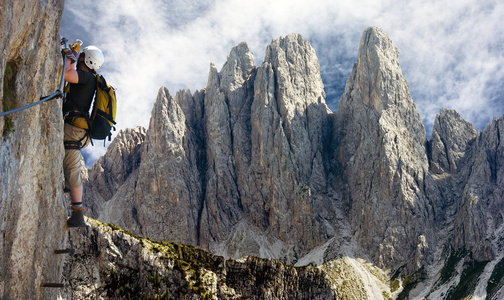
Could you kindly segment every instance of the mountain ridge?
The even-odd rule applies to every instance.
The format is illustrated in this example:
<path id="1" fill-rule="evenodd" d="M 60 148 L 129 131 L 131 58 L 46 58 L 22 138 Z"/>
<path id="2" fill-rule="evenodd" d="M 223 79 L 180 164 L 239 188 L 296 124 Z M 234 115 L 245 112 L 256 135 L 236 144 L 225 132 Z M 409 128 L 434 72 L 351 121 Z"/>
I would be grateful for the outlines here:
<path id="1" fill-rule="evenodd" d="M 245 42 L 233 47 L 221 71 L 211 64 L 206 88 L 193 92 L 181 89 L 173 97 L 165 86 L 160 88 L 148 129 L 140 127 L 121 131 L 97 163 L 84 172 L 86 214 L 117 225 L 104 225 L 89 218 L 89 228 L 67 232 L 63 187 L 61 102 L 53 101 L 0 119 L 0 229 L 1 258 L 0 297 L 7 299 L 85 298 L 92 295 L 106 299 L 153 287 L 158 298 L 169 294 L 158 289 L 162 281 L 171 281 L 171 289 L 180 295 L 191 293 L 196 298 L 216 298 L 215 287 L 230 298 L 247 295 L 287 295 L 293 270 L 309 270 L 299 283 L 322 288 L 304 295 L 308 298 L 331 294 L 335 297 L 401 299 L 478 298 L 499 299 L 504 293 L 504 218 L 502 212 L 503 189 L 504 117 L 496 118 L 480 132 L 453 110 L 441 110 L 429 141 L 399 65 L 398 52 L 387 35 L 380 28 L 370 27 L 362 35 L 358 56 L 336 114 L 327 109 L 318 60 L 312 46 L 297 33 L 277 38 L 266 48 L 265 61 L 257 67 Z M 53 91 L 59 80 L 56 70 L 60 64 L 58 28 L 64 1 L 5 2 L 1 9 L 2 73 L 2 110 L 21 106 Z M 117 224 L 138 235 L 196 245 L 211 253 L 189 246 L 176 246 L 178 257 L 162 255 L 161 248 L 140 246 L 152 243 L 118 229 Z M 227 259 L 246 278 L 244 287 L 234 278 L 212 268 Z M 126 275 L 145 270 L 151 286 L 127 279 Z M 196 264 L 182 259 L 185 254 L 197 253 L 208 265 Z M 56 254 L 74 246 L 76 257 Z M 246 281 L 274 286 L 254 290 Z M 82 281 L 77 280 L 88 271 L 94 275 Z M 159 262 L 167 263 L 166 270 L 156 269 Z M 246 264 L 232 262 L 243 256 Z M 227 287 L 236 283 L 235 294 Z"/>
<path id="2" fill-rule="evenodd" d="M 244 42 L 233 48 L 220 72 L 211 64 L 207 87 L 191 95 L 189 91 L 179 91 L 173 99 L 166 88 L 161 88 L 156 103 L 173 102 L 171 119 L 180 119 L 179 123 L 170 122 L 176 129 L 165 127 L 157 131 L 169 134 L 180 133 L 178 144 L 173 138 L 166 138 L 171 143 L 184 146 L 180 153 L 186 167 L 175 164 L 173 170 L 194 170 L 194 177 L 204 181 L 201 186 L 193 182 L 189 191 L 197 191 L 197 202 L 189 209 L 170 217 L 174 225 L 180 222 L 192 226 L 192 244 L 228 258 L 237 258 L 248 255 L 277 258 L 288 263 L 300 261 L 324 263 L 347 255 L 362 255 L 383 269 L 396 270 L 406 277 L 436 263 L 446 261 L 446 247 L 469 250 L 470 259 L 485 261 L 498 259 L 500 251 L 496 245 L 500 239 L 491 232 L 502 228 L 502 219 L 497 211 L 502 202 L 493 197 L 493 206 L 479 205 L 468 199 L 472 195 L 462 183 L 471 178 L 479 182 L 471 173 L 480 168 L 497 182 L 501 177 L 502 169 L 499 165 L 501 149 L 499 125 L 503 118 L 496 119 L 484 131 L 477 131 L 454 110 L 442 109 L 436 119 L 431 138 L 427 139 L 425 129 L 399 65 L 398 52 L 387 35 L 379 28 L 371 27 L 363 32 L 357 61 L 350 75 L 336 115 L 332 113 L 324 103 L 325 96 L 315 52 L 300 35 L 292 34 L 273 40 L 266 50 L 264 63 L 254 67 L 252 55 Z M 325 259 L 310 257 L 310 251 L 318 247 L 326 248 Z M 489 207 L 494 208 L 492 225 L 483 220 Z M 176 172 L 164 178 L 185 178 L 186 186 L 190 175 Z M 176 230 L 171 236 L 156 235 L 157 239 L 179 240 Z M 494 150 L 477 151 L 476 140 L 486 141 L 481 148 Z M 500 188 L 494 184 L 486 188 L 500 194 Z M 197 109 L 190 110 L 184 103 L 196 103 Z M 182 229 L 181 241 L 188 238 L 186 229 Z M 476 224 L 468 225 L 466 220 L 478 218 Z M 154 109 L 151 123 L 159 118 Z M 185 191 L 176 189 L 176 195 L 185 195 Z M 473 151 L 481 157 L 474 162 Z M 477 214 L 472 213 L 471 204 L 477 209 Z"/>

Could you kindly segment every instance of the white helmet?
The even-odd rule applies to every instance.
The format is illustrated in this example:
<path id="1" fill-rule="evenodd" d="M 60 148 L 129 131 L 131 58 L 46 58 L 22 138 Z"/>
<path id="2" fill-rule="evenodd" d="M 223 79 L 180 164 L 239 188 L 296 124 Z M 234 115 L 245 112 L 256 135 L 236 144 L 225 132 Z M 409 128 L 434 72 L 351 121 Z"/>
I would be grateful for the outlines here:
<path id="1" fill-rule="evenodd" d="M 84 61 L 86 66 L 91 69 L 96 71 L 100 68 L 104 61 L 104 56 L 101 50 L 95 46 L 88 46 L 83 49 L 83 52 L 85 55 Z"/>

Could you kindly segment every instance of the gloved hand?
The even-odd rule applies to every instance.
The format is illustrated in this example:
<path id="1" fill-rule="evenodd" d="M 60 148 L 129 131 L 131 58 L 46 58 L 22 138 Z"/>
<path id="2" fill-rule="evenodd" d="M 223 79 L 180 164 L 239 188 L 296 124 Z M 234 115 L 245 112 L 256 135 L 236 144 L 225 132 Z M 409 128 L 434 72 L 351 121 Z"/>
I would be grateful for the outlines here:
<path id="1" fill-rule="evenodd" d="M 72 64 L 75 63 L 77 55 L 77 52 L 72 50 L 68 48 L 64 48 L 63 50 L 62 48 L 62 53 L 68 57 L 71 61 Z"/>

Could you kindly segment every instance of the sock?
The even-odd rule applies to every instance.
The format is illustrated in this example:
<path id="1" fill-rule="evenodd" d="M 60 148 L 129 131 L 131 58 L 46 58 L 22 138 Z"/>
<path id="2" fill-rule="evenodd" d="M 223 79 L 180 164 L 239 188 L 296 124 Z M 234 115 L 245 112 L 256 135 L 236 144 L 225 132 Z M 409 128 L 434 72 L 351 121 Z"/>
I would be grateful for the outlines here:
<path id="1" fill-rule="evenodd" d="M 72 206 L 75 208 L 80 209 L 78 208 L 82 208 L 82 202 L 72 202 L 71 205 Z"/>

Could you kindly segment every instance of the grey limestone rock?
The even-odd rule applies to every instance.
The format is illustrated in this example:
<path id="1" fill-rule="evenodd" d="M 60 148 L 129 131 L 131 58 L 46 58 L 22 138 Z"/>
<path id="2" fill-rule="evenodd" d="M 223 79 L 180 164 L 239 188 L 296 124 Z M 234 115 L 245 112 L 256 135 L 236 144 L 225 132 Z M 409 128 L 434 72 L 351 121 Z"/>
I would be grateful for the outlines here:
<path id="1" fill-rule="evenodd" d="M 160 88 L 157 100 L 152 111 L 152 117 L 148 128 L 133 195 L 136 206 L 136 216 L 138 227 L 143 235 L 162 240 L 170 239 L 189 244 L 197 244 L 198 223 L 201 207 L 202 190 L 197 160 L 198 153 L 192 149 L 198 144 L 196 133 L 192 131 L 192 127 L 186 126 L 186 118 L 180 102 L 184 97 L 184 93 L 178 93 L 176 98 L 172 97 L 166 88 Z"/>
<path id="2" fill-rule="evenodd" d="M 335 134 L 336 146 L 334 151 L 340 167 L 340 178 L 345 199 L 350 208 L 349 218 L 357 240 L 381 267 L 398 267 L 397 263 L 403 263 L 413 258 L 419 247 L 425 247 L 418 240 L 426 237 L 429 244 L 431 236 L 430 204 L 424 193 L 424 178 L 428 170 L 428 160 L 425 146 L 427 141 L 423 123 L 410 95 L 408 86 L 399 66 L 398 52 L 387 35 L 380 29 L 372 27 L 364 31 L 359 47 L 358 61 L 354 66 L 341 99 L 336 117 Z M 420 265 L 420 261 L 413 260 L 413 264 Z"/>
<path id="3" fill-rule="evenodd" d="M 469 143 L 465 156 L 461 159 L 457 178 L 459 183 L 461 198 L 458 203 L 453 240 L 454 248 L 464 248 L 470 251 L 475 259 L 482 261 L 492 260 L 502 255 L 504 248 L 504 217 L 502 213 L 504 204 L 504 115 L 498 119 L 494 118 L 492 122 Z"/>
<path id="4" fill-rule="evenodd" d="M 233 299 L 329 299 L 337 296 L 339 284 L 332 284 L 328 275 L 332 268 L 298 267 L 286 265 L 276 260 L 248 257 L 242 260 L 228 260 L 195 247 L 169 242 L 154 242 L 134 236 L 111 225 L 98 222 L 92 219 L 87 219 L 89 226 L 86 230 L 72 232 L 69 239 L 69 245 L 77 251 L 69 258 L 64 270 L 64 281 L 66 285 L 61 296 L 73 299 L 87 299 L 91 298 L 108 299 L 132 298 L 137 299 L 148 298 Z M 359 291 L 358 287 L 344 289 L 349 296 Z"/>
<path id="5" fill-rule="evenodd" d="M 476 137 L 477 133 L 473 126 L 462 118 L 456 111 L 447 109 L 442 109 L 437 117 L 436 117 L 430 142 L 431 164 L 430 168 L 433 173 L 444 173 L 442 172 L 454 173 L 457 169 L 458 163 L 465 154 L 467 145 L 470 141 Z"/>
<path id="6" fill-rule="evenodd" d="M 145 140 L 146 130 L 142 127 L 138 127 L 119 131 L 117 135 L 107 149 L 105 155 L 99 158 L 88 171 L 84 171 L 84 177 L 87 183 L 84 187 L 85 202 L 88 209 L 86 212 L 87 216 L 96 217 L 104 210 L 100 206 L 106 202 L 117 197 L 118 190 L 124 186 L 130 177 L 136 178 L 138 169 L 141 162 L 142 148 Z M 127 202 L 128 198 L 118 200 Z"/>
<path id="7" fill-rule="evenodd" d="M 58 291 L 41 287 L 42 283 L 59 282 L 64 258 L 53 254 L 53 249 L 64 248 L 66 236 L 66 212 L 62 188 L 63 184 L 62 162 L 64 153 L 63 144 L 63 122 L 61 110 L 61 99 L 56 99 L 0 118 L 0 299 L 55 299 Z M 60 50 L 60 39 L 58 32 L 64 1 L 33 1 L 0 1 L 0 69 L 1 111 L 17 108 L 34 102 L 54 92 L 59 87 L 62 61 Z"/>

